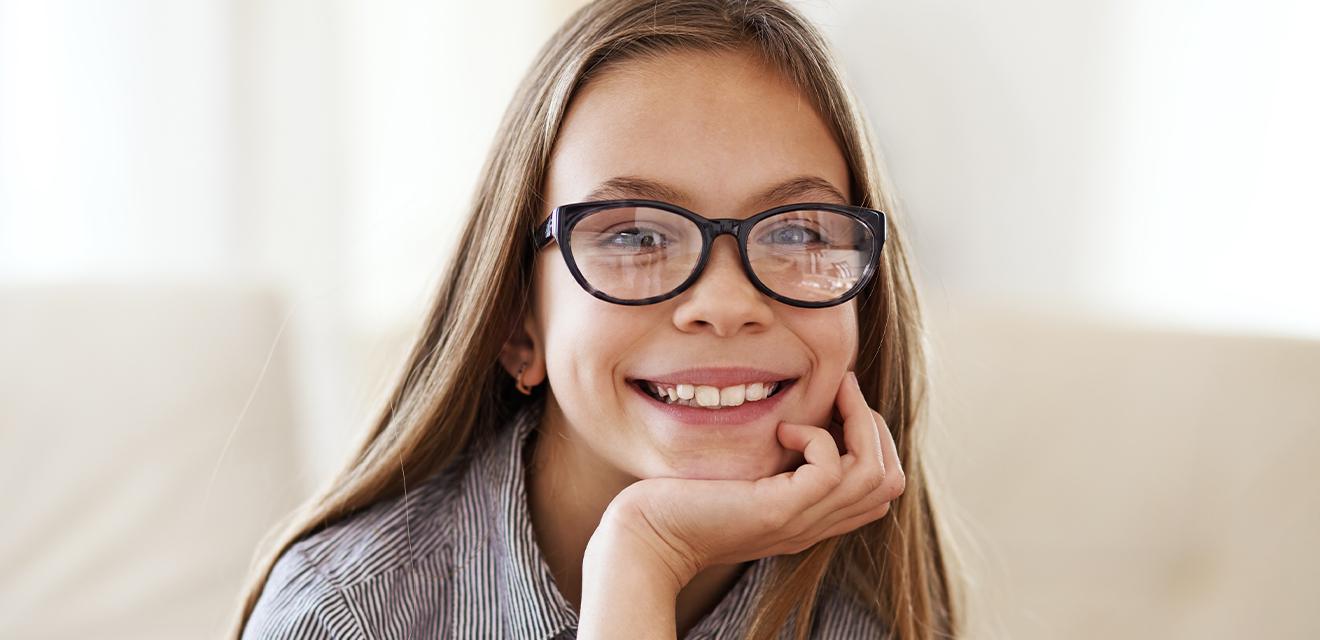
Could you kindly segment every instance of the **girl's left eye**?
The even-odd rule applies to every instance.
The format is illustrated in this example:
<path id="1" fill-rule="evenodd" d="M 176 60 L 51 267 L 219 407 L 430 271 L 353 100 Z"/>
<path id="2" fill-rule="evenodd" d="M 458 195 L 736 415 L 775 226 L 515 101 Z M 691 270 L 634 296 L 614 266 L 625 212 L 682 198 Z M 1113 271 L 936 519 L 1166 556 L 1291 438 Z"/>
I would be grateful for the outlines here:
<path id="1" fill-rule="evenodd" d="M 787 224 L 774 229 L 760 237 L 759 241 L 764 244 L 781 244 L 800 245 L 824 242 L 824 239 L 817 230 L 800 225 Z"/>

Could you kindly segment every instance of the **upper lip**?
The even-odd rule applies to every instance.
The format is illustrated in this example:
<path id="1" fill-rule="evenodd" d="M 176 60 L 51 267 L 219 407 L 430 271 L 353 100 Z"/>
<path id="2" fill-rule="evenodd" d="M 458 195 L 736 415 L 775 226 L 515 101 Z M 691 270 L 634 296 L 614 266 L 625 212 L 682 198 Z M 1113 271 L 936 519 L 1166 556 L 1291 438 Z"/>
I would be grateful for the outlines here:
<path id="1" fill-rule="evenodd" d="M 673 371 L 668 373 L 644 376 L 634 376 L 631 381 L 643 380 L 656 383 L 677 384 L 681 383 L 722 387 L 755 382 L 773 382 L 794 379 L 797 375 L 763 369 L 747 367 L 702 367 Z"/>

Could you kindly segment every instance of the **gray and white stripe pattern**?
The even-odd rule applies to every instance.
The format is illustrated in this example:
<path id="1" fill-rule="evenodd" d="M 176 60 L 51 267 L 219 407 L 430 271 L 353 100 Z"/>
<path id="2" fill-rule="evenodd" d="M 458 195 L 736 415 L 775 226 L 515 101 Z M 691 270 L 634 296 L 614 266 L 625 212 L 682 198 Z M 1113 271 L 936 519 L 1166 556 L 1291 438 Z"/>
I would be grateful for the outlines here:
<path id="1" fill-rule="evenodd" d="M 539 403 L 524 411 L 498 433 L 478 441 L 443 472 L 396 499 L 383 502 L 297 542 L 276 563 L 243 634 L 244 640 L 272 638 L 382 640 L 422 638 L 506 638 L 518 640 L 558 640 L 576 638 L 577 615 L 556 587 L 534 537 L 525 490 L 525 447 L 540 418 Z M 741 637 L 770 567 L 769 558 L 751 562 L 727 596 L 684 637 L 692 640 Z M 883 638 L 883 627 L 869 610 L 832 591 L 820 594 L 812 638 Z"/>

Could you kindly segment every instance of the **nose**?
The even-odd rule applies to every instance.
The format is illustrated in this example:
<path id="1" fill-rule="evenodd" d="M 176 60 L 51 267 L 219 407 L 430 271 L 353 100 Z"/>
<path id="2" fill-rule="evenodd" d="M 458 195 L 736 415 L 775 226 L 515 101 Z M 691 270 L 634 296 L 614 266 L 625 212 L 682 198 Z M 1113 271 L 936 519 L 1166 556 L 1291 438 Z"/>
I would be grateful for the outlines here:
<path id="1" fill-rule="evenodd" d="M 674 324 L 681 330 L 687 332 L 711 331 L 719 337 L 729 337 L 743 330 L 761 330 L 773 322 L 773 311 L 770 305 L 771 299 L 756 289 L 743 268 L 735 238 L 729 235 L 720 235 L 712 243 L 710 255 L 703 271 L 696 282 L 678 298 L 680 302 L 674 312 Z"/>

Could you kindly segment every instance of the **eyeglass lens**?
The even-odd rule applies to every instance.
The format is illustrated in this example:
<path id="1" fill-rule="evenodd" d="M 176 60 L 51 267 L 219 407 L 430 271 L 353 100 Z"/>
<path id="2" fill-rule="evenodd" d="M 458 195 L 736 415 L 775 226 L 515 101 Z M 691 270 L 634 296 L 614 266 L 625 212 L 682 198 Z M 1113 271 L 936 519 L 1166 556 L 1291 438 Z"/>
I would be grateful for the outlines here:
<path id="1" fill-rule="evenodd" d="M 592 287 L 613 298 L 634 301 L 669 294 L 691 276 L 701 256 L 702 234 L 696 223 L 681 215 L 663 209 L 630 206 L 596 210 L 578 221 L 570 232 L 570 249 L 578 269 Z M 827 302 L 840 297 L 857 285 L 873 252 L 874 236 L 866 223 L 837 211 L 804 209 L 784 212 L 762 219 L 750 230 L 747 243 L 748 260 L 757 278 L 767 287 L 782 297 L 805 302 Z"/>

